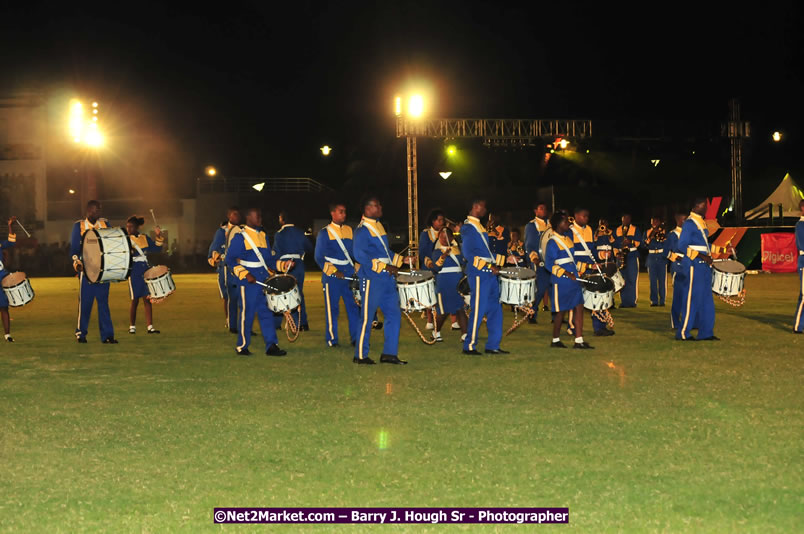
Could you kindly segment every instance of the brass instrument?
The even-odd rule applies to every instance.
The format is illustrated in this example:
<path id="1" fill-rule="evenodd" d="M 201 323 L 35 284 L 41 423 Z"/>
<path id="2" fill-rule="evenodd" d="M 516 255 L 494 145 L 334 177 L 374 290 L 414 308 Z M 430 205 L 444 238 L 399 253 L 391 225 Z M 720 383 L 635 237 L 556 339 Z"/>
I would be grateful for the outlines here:
<path id="1" fill-rule="evenodd" d="M 646 243 L 651 243 L 649 242 L 655 241 L 660 243 L 666 241 L 667 235 L 667 231 L 665 227 L 664 223 L 660 223 L 654 230 L 650 237 L 646 237 Z"/>
<path id="2" fill-rule="evenodd" d="M 454 221 L 445 216 L 444 219 L 445 219 L 446 227 L 451 228 L 449 229 L 456 233 L 456 228 L 461 224 Z"/>

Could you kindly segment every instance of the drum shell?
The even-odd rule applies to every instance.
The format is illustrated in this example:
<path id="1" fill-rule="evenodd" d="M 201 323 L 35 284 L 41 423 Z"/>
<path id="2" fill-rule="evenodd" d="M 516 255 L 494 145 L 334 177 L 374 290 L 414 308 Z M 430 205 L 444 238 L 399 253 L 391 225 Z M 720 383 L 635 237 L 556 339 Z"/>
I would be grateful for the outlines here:
<path id="1" fill-rule="evenodd" d="M 500 286 L 500 302 L 504 304 L 519 306 L 531 305 L 535 301 L 535 297 L 537 288 L 535 271 L 523 268 L 511 268 L 506 271 L 514 273 L 518 276 L 512 276 L 505 273 L 501 273 L 499 278 Z"/>
<path id="2" fill-rule="evenodd" d="M 170 269 L 162 265 L 150 268 L 142 275 L 148 289 L 151 300 L 154 301 L 161 300 L 172 294 L 176 288 Z"/>
<path id="3" fill-rule="evenodd" d="M 278 275 L 269 278 L 266 283 L 270 285 L 272 280 L 286 277 L 294 280 L 294 285 L 290 289 L 279 292 L 265 292 L 266 302 L 269 309 L 275 313 L 282 313 L 296 310 L 301 304 L 301 295 L 297 283 L 295 283 L 295 278 L 290 275 Z"/>
<path id="4" fill-rule="evenodd" d="M 427 271 L 414 271 L 410 274 L 406 273 L 401 273 L 397 278 L 397 289 L 399 296 L 401 309 L 408 312 L 413 311 L 422 311 L 436 306 L 437 300 L 435 285 L 435 280 L 431 272 Z"/>
<path id="5" fill-rule="evenodd" d="M 86 279 L 91 283 L 104 283 L 124 281 L 130 277 L 133 261 L 128 234 L 121 228 L 93 228 L 88 230 L 83 234 L 81 243 L 82 259 Z"/>
<path id="6" fill-rule="evenodd" d="M 712 290 L 714 293 L 724 297 L 738 296 L 744 290 L 745 269 L 743 265 L 743 272 L 726 272 L 720 269 L 718 264 L 713 264 L 712 281 Z"/>
<path id="7" fill-rule="evenodd" d="M 29 280 L 23 271 L 9 274 L 2 279 L 2 289 L 9 303 L 9 307 L 21 307 L 31 302 L 34 298 L 35 294 Z"/>

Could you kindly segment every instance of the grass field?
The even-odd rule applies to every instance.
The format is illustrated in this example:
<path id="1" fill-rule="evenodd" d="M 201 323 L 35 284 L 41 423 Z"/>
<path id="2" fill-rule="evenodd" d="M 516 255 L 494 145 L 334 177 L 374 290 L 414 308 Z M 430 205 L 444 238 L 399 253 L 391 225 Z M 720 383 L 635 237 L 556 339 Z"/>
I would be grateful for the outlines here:
<path id="1" fill-rule="evenodd" d="M 640 308 L 616 311 L 616 337 L 589 338 L 596 351 L 551 350 L 547 324 L 525 325 L 502 342 L 512 355 L 477 358 L 462 356 L 455 332 L 445 332 L 446 342 L 429 348 L 403 323 L 400 356 L 410 360 L 410 366 L 354 366 L 351 347 L 325 348 L 319 276 L 310 274 L 306 288 L 311 328 L 297 343 L 280 342 L 290 357 L 272 359 L 261 354 L 261 339 L 252 344 L 254 358 L 236 357 L 233 336 L 223 329 L 223 316 L 213 275 L 176 276 L 177 293 L 155 309 L 160 336 L 145 335 L 142 309 L 136 337 L 127 333 L 128 286 L 112 286 L 112 313 L 120 345 L 100 345 L 94 310 L 87 345 L 75 344 L 76 279 L 35 279 L 36 300 L 25 308 L 12 310 L 15 344 L 3 344 L 0 353 L 0 530 L 11 532 L 199 532 L 204 531 L 343 532 L 563 531 L 567 526 L 328 525 L 214 526 L 211 513 L 214 506 L 455 506 L 568 506 L 573 529 L 588 532 L 802 532 L 804 528 L 804 452 L 803 337 L 791 334 L 798 279 L 793 275 L 760 275 L 747 277 L 748 300 L 739 310 L 716 301 L 718 343 L 679 343 L 669 329 L 669 308 L 648 308 L 646 276 L 641 276 Z M 375 332 L 372 356 L 379 356 L 380 342 Z M 348 341 L 344 312 L 340 339 Z"/>

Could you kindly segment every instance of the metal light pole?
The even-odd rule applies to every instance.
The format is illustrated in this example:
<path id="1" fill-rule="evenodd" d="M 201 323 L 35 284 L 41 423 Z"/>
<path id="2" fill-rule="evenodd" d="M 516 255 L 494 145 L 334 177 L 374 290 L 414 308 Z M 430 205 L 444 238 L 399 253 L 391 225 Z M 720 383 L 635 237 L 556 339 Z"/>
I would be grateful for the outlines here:
<path id="1" fill-rule="evenodd" d="M 416 257 L 416 266 L 418 269 L 418 210 L 417 187 L 417 141 L 415 136 L 410 135 L 406 137 L 407 143 L 407 179 L 408 201 L 408 228 L 409 238 L 408 255 Z"/>
<path id="2" fill-rule="evenodd" d="M 742 155 L 743 139 L 750 137 L 750 122 L 740 120 L 740 101 L 735 98 L 729 101 L 729 120 L 726 125 L 725 132 L 730 141 L 731 192 L 736 219 L 738 225 L 742 224 L 744 217 L 742 197 Z"/>

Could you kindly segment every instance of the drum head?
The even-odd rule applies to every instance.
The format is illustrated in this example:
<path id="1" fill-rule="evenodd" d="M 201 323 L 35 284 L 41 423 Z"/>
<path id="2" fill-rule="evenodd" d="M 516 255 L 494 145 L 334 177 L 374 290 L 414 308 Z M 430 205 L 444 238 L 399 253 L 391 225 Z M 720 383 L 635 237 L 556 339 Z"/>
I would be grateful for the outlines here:
<path id="1" fill-rule="evenodd" d="M 268 286 L 265 290 L 267 294 L 282 294 L 292 290 L 297 284 L 296 279 L 290 275 L 277 275 L 267 279 L 265 282 Z"/>
<path id="2" fill-rule="evenodd" d="M 82 259 L 84 272 L 89 281 L 93 283 L 99 281 L 102 265 L 102 247 L 99 235 L 95 229 L 91 229 L 84 233 L 82 240 Z"/>
<path id="3" fill-rule="evenodd" d="M 429 271 L 419 270 L 408 272 L 405 273 L 401 272 L 397 275 L 397 284 L 415 284 L 433 278 L 433 273 Z"/>
<path id="4" fill-rule="evenodd" d="M 24 282 L 26 278 L 26 274 L 23 272 L 15 272 L 9 274 L 2 279 L 2 287 L 12 287 Z"/>
<path id="5" fill-rule="evenodd" d="M 171 270 L 167 266 L 161 265 L 157 265 L 145 271 L 144 275 L 144 279 L 154 279 L 164 275 Z"/>
<path id="6" fill-rule="evenodd" d="M 740 274 L 746 271 L 745 266 L 741 263 L 737 261 L 733 260 L 727 260 L 713 263 L 713 267 L 717 270 L 725 273 L 734 274 Z"/>
<path id="7" fill-rule="evenodd" d="M 471 289 L 468 280 L 467 276 L 464 275 L 460 280 L 457 286 L 457 290 L 461 295 L 465 296 L 469 296 L 471 293 Z"/>
<path id="8" fill-rule="evenodd" d="M 586 280 L 590 282 L 590 283 L 583 284 L 583 288 L 589 291 L 599 293 L 614 292 L 614 283 L 607 277 L 597 274 L 583 277 Z"/>
<path id="9" fill-rule="evenodd" d="M 536 274 L 534 270 L 528 268 L 518 267 L 508 267 L 500 271 L 500 276 L 504 278 L 518 280 L 526 280 L 535 278 Z"/>

